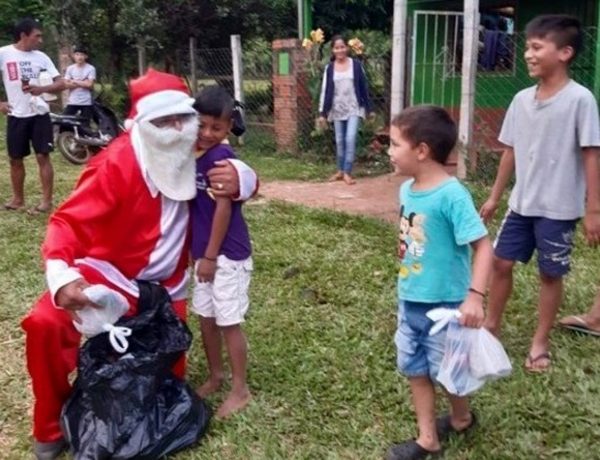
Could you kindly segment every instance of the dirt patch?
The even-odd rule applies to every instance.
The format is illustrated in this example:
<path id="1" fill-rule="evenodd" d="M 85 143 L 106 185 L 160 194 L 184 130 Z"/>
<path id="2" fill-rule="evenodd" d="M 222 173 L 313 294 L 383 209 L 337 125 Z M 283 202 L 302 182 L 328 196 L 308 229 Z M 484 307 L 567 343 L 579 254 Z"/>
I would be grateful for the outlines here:
<path id="1" fill-rule="evenodd" d="M 324 208 L 353 214 L 371 216 L 391 222 L 396 222 L 398 213 L 398 194 L 399 186 L 407 178 L 391 174 L 371 178 L 357 179 L 356 184 L 350 186 L 340 181 L 336 182 L 309 182 L 275 181 L 262 184 L 259 191 L 261 197 L 270 200 L 275 199 L 316 208 Z"/>

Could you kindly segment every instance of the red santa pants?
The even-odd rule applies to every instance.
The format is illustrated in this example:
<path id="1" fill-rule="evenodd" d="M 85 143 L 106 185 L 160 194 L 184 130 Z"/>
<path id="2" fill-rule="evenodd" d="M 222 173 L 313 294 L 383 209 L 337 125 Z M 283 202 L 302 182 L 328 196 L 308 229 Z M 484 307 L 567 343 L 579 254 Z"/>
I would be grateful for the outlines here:
<path id="1" fill-rule="evenodd" d="M 55 308 L 52 302 L 50 293 L 46 291 L 37 301 L 30 312 L 22 321 L 22 326 L 26 333 L 26 355 L 28 371 L 31 377 L 34 397 L 33 435 L 36 440 L 42 442 L 53 442 L 63 437 L 58 420 L 62 409 L 71 392 L 71 387 L 68 375 L 76 369 L 81 336 L 74 327 L 70 315 L 63 310 Z M 90 284 L 103 284 L 122 293 L 130 303 L 130 313 L 134 314 L 137 308 L 137 299 L 108 282 L 100 273 L 86 266 L 79 266 L 81 273 Z M 173 301 L 173 307 L 177 315 L 185 321 L 186 315 L 186 300 Z M 185 373 L 185 356 L 174 367 L 175 374 L 183 378 Z"/>

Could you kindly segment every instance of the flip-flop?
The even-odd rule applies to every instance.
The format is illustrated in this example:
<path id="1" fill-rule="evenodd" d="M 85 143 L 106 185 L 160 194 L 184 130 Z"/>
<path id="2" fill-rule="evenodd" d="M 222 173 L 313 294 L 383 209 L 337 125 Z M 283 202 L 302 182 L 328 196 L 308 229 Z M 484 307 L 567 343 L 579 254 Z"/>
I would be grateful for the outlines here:
<path id="1" fill-rule="evenodd" d="M 451 415 L 447 414 L 440 417 L 436 418 L 436 429 L 440 442 L 444 442 L 448 440 L 450 436 L 457 435 L 465 435 L 472 431 L 476 427 L 477 423 L 477 418 L 475 413 L 471 410 L 471 423 L 466 427 L 461 430 L 457 430 L 452 426 L 451 421 Z"/>
<path id="2" fill-rule="evenodd" d="M 437 457 L 442 453 L 442 449 L 435 451 L 430 451 L 422 447 L 415 440 L 411 440 L 398 444 L 392 445 L 388 450 L 385 457 L 386 460 L 417 460 Z"/>
<path id="3" fill-rule="evenodd" d="M 597 337 L 600 337 L 600 330 L 593 329 L 586 321 L 582 316 L 576 315 L 572 315 L 564 318 L 559 321 L 559 326 L 565 329 Z"/>
<path id="4" fill-rule="evenodd" d="M 551 365 L 551 360 L 552 358 L 550 352 L 543 352 L 534 357 L 529 354 L 528 355 L 524 366 L 526 371 L 532 373 L 545 373 L 550 369 Z M 536 362 L 545 359 L 549 362 L 546 366 L 542 367 L 534 367 Z"/>
<path id="5" fill-rule="evenodd" d="M 18 211 L 23 210 L 25 206 L 23 205 L 19 206 L 15 206 L 9 203 L 5 203 L 7 204 L 4 204 L 4 209 L 8 211 Z"/>

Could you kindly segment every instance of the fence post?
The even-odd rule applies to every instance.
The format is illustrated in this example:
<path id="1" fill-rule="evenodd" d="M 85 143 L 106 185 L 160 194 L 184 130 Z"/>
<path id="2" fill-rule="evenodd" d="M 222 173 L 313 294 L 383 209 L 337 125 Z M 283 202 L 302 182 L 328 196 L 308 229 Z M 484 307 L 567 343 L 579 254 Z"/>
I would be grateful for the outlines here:
<path id="1" fill-rule="evenodd" d="M 240 35 L 231 35 L 230 37 L 232 57 L 233 78 L 234 84 L 234 98 L 238 101 L 242 103 L 244 102 L 243 80 L 242 53 L 241 40 Z M 243 143 L 243 136 L 238 136 L 238 142 L 241 146 Z"/>
<path id="2" fill-rule="evenodd" d="M 189 39 L 189 48 L 190 68 L 191 88 L 194 95 L 198 92 L 198 85 L 196 63 L 196 38 L 192 36 Z"/>
<path id="3" fill-rule="evenodd" d="M 407 7 L 407 0 L 394 0 L 393 22 L 392 43 L 391 93 L 390 116 L 390 121 L 403 109 L 405 96 L 406 70 L 406 51 Z"/>
<path id="4" fill-rule="evenodd" d="M 463 41 L 460 117 L 459 124 L 459 138 L 463 151 L 459 152 L 457 166 L 457 175 L 460 179 L 464 179 L 467 173 L 465 159 L 467 154 L 473 161 L 473 133 L 474 115 L 475 87 L 478 47 L 479 0 L 464 0 L 464 18 Z"/>

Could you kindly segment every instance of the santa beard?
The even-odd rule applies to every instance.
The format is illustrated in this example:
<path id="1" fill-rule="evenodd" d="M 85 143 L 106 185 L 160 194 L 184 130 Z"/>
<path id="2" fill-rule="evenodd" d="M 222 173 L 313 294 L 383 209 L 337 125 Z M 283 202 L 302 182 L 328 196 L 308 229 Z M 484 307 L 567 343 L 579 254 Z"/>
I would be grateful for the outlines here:
<path id="1" fill-rule="evenodd" d="M 149 121 L 143 121 L 138 123 L 141 162 L 145 167 L 149 177 L 163 195 L 175 201 L 183 201 L 192 199 L 196 195 L 195 172 L 195 158 L 193 154 L 193 149 L 197 140 L 198 124 L 196 117 L 192 117 L 189 121 L 183 122 L 180 131 L 174 128 L 161 128 L 157 127 Z"/>

